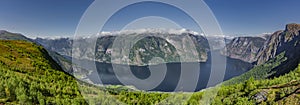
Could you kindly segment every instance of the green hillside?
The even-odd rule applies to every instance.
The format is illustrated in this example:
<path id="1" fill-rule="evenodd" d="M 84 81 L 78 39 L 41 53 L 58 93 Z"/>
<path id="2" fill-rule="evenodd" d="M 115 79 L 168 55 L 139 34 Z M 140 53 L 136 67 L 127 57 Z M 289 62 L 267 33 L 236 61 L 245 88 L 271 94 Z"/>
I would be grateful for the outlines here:
<path id="1" fill-rule="evenodd" d="M 53 103 L 64 102 L 84 103 L 84 101 L 78 90 L 77 83 L 75 79 L 71 76 L 65 74 L 61 69 L 51 58 L 43 48 L 34 44 L 23 41 L 5 41 L 1 40 L 0 43 L 0 48 L 1 52 L 0 59 L 0 103 L 10 103 L 15 104 L 17 103 L 34 104 Z"/>
<path id="2" fill-rule="evenodd" d="M 264 79 L 268 78 L 269 76 L 274 74 L 276 72 L 272 71 L 272 70 L 277 67 L 284 62 L 288 60 L 287 59 L 284 55 L 285 54 L 284 52 L 278 55 L 273 59 L 272 59 L 265 63 L 260 65 L 256 66 L 247 72 L 241 75 L 224 82 L 223 81 L 223 85 L 231 85 L 246 81 L 247 80 L 251 78 L 252 77 L 257 80 Z"/>
<path id="3" fill-rule="evenodd" d="M 152 93 L 137 91 L 132 91 L 125 87 L 121 86 L 107 86 L 106 88 L 98 87 L 88 84 L 82 82 L 78 84 L 76 79 L 72 76 L 63 71 L 59 65 L 49 56 L 47 51 L 42 47 L 30 42 L 26 41 L 0 40 L 0 86 L 0 104 L 24 104 L 28 105 L 37 104 L 57 104 L 72 105 L 76 104 L 80 105 L 85 104 L 101 104 L 108 105 L 124 103 L 132 104 L 137 103 L 152 104 L 157 103 L 168 96 L 168 94 L 162 93 Z"/>
<path id="4" fill-rule="evenodd" d="M 48 54 L 46 50 L 42 47 L 30 42 L 24 41 L 0 40 L 0 81 L 0 104 L 24 104 L 28 105 L 37 104 L 52 104 L 77 105 L 88 104 L 90 100 L 94 103 L 104 102 L 111 103 L 108 95 L 104 97 L 103 89 L 81 82 L 78 84 L 76 79 L 64 72 L 61 68 Z M 82 94 L 84 94 L 88 97 L 83 98 Z M 85 98 L 91 99 L 87 102 Z"/>
<path id="5" fill-rule="evenodd" d="M 222 86 L 218 92 L 218 93 L 217 97 L 212 100 L 214 100 L 213 104 L 219 105 L 226 104 L 224 105 L 236 104 L 243 105 L 248 104 L 246 105 L 258 104 L 271 105 L 275 104 L 284 105 L 299 105 L 300 103 L 300 64 L 296 69 L 289 73 L 282 76 L 271 79 L 266 79 L 256 80 L 252 77 L 248 80 L 244 82 L 238 84 L 232 85 Z"/>

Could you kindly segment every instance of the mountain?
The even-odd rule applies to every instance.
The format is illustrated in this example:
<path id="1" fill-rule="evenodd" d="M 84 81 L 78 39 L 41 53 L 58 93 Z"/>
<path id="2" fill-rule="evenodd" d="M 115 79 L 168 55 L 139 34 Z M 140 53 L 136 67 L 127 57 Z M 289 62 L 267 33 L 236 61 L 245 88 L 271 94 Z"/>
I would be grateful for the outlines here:
<path id="1" fill-rule="evenodd" d="M 16 34 L 5 31 L 0 32 L 6 34 L 0 34 L 0 38 L 6 38 L 4 39 L 0 39 L 0 104 L 23 104 L 27 105 L 44 104 L 78 104 L 82 105 L 91 104 L 103 104 L 107 105 L 114 104 L 121 104 L 118 102 L 116 102 L 114 96 L 105 93 L 123 91 L 129 92 L 133 90 L 126 87 L 112 86 L 99 87 L 89 84 L 78 79 L 71 75 L 70 76 L 70 72 L 64 70 L 60 63 L 63 63 L 57 60 L 64 60 L 71 64 L 67 64 L 73 66 L 69 60 L 59 55 L 54 52 L 48 52 L 44 47 L 37 43 L 33 42 L 29 39 L 20 34 Z M 149 94 L 148 98 L 152 95 Z M 7 35 L 8 32 L 11 35 Z"/>
<path id="2" fill-rule="evenodd" d="M 287 24 L 285 30 L 279 31 L 276 32 L 269 37 L 263 47 L 258 50 L 257 57 L 256 66 L 252 69 L 245 73 L 222 83 L 222 85 L 219 89 L 218 94 L 213 100 L 214 100 L 213 104 L 274 104 L 295 105 L 299 105 L 300 99 L 299 94 L 300 96 L 300 65 L 299 44 L 300 38 L 299 40 L 300 25 L 293 23 L 291 24 Z"/>
<path id="3" fill-rule="evenodd" d="M 224 48 L 227 44 L 231 42 L 231 40 L 235 37 L 223 36 L 206 36 L 206 37 L 209 42 L 211 49 L 209 50 L 213 50 L 217 51 L 215 50 L 220 50 Z"/>
<path id="4" fill-rule="evenodd" d="M 264 37 L 252 37 L 248 36 L 250 37 L 236 37 L 229 42 L 223 50 L 221 50 L 221 54 L 222 54 L 231 58 L 243 60 L 243 61 L 251 63 L 255 62 L 257 60 L 256 55 L 257 57 L 257 52 L 258 52 L 260 48 L 262 48 L 265 42 L 266 42 L 266 38 Z"/>
<path id="5" fill-rule="evenodd" d="M 0 86 L 0 103 L 15 104 L 19 103 L 22 104 L 39 104 L 43 103 L 50 104 L 85 104 L 84 99 L 79 94 L 85 95 L 89 99 L 88 102 L 101 102 L 97 104 L 110 104 L 121 101 L 127 104 L 158 104 L 158 102 L 162 102 L 164 104 L 174 104 L 178 103 L 187 104 L 200 104 L 207 91 L 210 95 L 210 90 L 215 88 L 208 89 L 191 94 L 189 93 L 171 93 L 173 94 L 157 92 L 131 91 L 121 86 L 113 86 L 105 89 L 93 86 L 79 85 L 74 84 L 75 79 L 62 70 L 62 68 L 51 58 L 49 53 L 43 47 L 27 41 L 15 41 L 7 40 L 0 43 L 1 50 L 0 61 L 0 74 L 5 74 L 0 76 L 1 81 Z M 259 49 L 257 54 L 258 61 L 253 63 L 258 63 L 254 68 L 242 75 L 225 82 L 215 91 L 217 92 L 216 97 L 210 99 L 212 103 L 216 105 L 225 104 L 290 104 L 295 105 L 299 104 L 299 88 L 300 74 L 298 41 L 299 31 L 298 24 L 289 24 L 284 31 L 278 32 L 281 34 L 275 34 L 262 39 L 267 39 L 263 46 Z M 141 42 L 150 44 L 154 43 L 158 46 L 162 43 L 167 44 L 162 40 L 157 38 L 149 37 L 142 40 Z M 189 96 L 191 96 L 188 101 L 184 103 L 179 101 Z M 138 43 L 136 48 L 146 47 L 146 46 Z M 85 90 L 78 92 L 79 87 L 75 86 L 79 86 Z M 110 39 L 115 36 L 111 35 L 111 36 L 102 37 Z M 163 101 L 171 95 L 173 98 Z M 250 41 L 247 39 L 246 41 L 253 43 L 255 41 Z M 192 38 L 195 43 L 197 38 Z M 29 61 L 33 61 L 35 63 L 30 63 Z M 107 42 L 99 40 L 102 42 L 107 43 Z M 110 44 L 108 42 L 108 49 Z M 160 49 L 159 51 L 165 51 Z M 236 59 L 238 63 L 240 61 Z M 250 44 L 249 46 L 254 46 Z"/>
<path id="6" fill-rule="evenodd" d="M 251 77 L 253 77 L 256 79 L 263 79 L 277 77 L 285 74 L 296 68 L 298 66 L 300 59 L 300 43 L 299 45 L 300 37 L 299 39 L 300 25 L 298 24 L 288 24 L 287 26 L 286 24 L 286 29 L 282 31 L 278 31 L 271 35 L 263 45 L 258 51 L 256 57 L 257 61 L 255 61 L 256 65 L 253 69 L 250 70 L 246 73 L 232 79 L 226 82 L 233 84 L 237 82 L 245 81 Z"/>
<path id="7" fill-rule="evenodd" d="M 84 104 L 85 102 L 78 90 L 77 85 L 76 79 L 69 75 L 64 72 L 58 64 L 54 61 L 43 47 L 26 41 L 0 40 L 0 75 L 0 103 L 15 104 L 44 104 L 46 103 L 51 104 L 57 103 L 60 101 L 72 99 L 78 99 L 78 103 Z M 58 98 L 62 96 L 63 94 L 65 98 Z"/>
<path id="8" fill-rule="evenodd" d="M 300 63 L 296 68 L 289 70 L 290 72 L 286 74 L 281 76 L 268 79 L 254 79 L 253 77 L 249 78 L 244 81 L 229 85 L 227 84 L 222 86 L 218 88 L 217 96 L 212 99 L 213 100 L 212 104 L 215 105 L 225 104 L 228 105 L 240 104 L 245 105 L 293 105 L 299 105 L 300 99 L 299 94 L 300 96 Z"/>
<path id="9" fill-rule="evenodd" d="M 260 64 L 261 64 L 279 54 L 285 51 L 286 52 L 286 56 L 289 58 L 297 57 L 299 54 L 295 52 L 299 51 L 299 38 L 300 24 L 288 24 L 287 26 L 286 24 L 286 29 L 283 31 L 278 31 L 273 34 L 267 41 L 267 42 L 264 46 L 259 52 L 258 57 L 257 55 L 258 59 L 257 63 Z"/>
<path id="10" fill-rule="evenodd" d="M 29 42 L 33 41 L 29 38 L 28 38 L 21 34 L 16 33 L 12 33 L 4 30 L 0 30 L 0 39 L 3 40 L 20 40 L 31 41 Z"/>
<path id="11" fill-rule="evenodd" d="M 76 72 L 81 72 L 81 74 L 88 74 L 87 70 L 83 69 L 77 70 L 73 70 L 72 63 L 70 59 L 68 59 L 60 54 L 55 52 L 51 49 L 46 49 L 48 54 L 49 54 L 51 58 L 57 62 L 60 67 L 66 72 L 70 74 L 72 74 Z M 24 41 L 32 43 L 39 45 L 46 46 L 48 48 L 50 48 L 46 45 L 44 45 L 38 42 L 39 41 L 38 39 L 34 40 L 31 39 L 21 34 L 9 32 L 4 30 L 0 30 L 0 40 L 15 40 Z M 63 44 L 59 44 L 59 46 L 65 45 Z M 58 42 L 54 42 L 53 44 L 57 43 Z M 59 41 L 62 42 L 66 42 L 64 41 Z"/>
<path id="12" fill-rule="evenodd" d="M 118 36 L 124 36 L 128 35 L 133 36 L 142 36 L 151 35 L 140 40 L 135 43 L 131 49 L 129 56 L 123 56 L 124 58 L 128 58 L 132 60 L 130 64 L 133 73 L 134 73 L 140 77 L 147 78 L 149 74 L 148 66 L 158 67 L 162 64 L 179 67 L 181 62 L 178 54 L 184 52 L 175 49 L 175 47 L 183 49 L 186 52 L 192 52 L 189 47 L 183 47 L 181 42 L 185 43 L 190 41 L 186 38 L 190 38 L 195 46 L 198 52 L 193 52 L 199 55 L 200 61 L 191 61 L 194 62 L 200 62 L 202 72 L 210 71 L 211 63 L 211 59 L 210 54 L 215 53 L 212 55 L 218 58 L 222 58 L 223 56 L 219 54 L 218 50 L 225 46 L 223 42 L 221 42 L 225 40 L 228 44 L 230 38 L 214 36 L 208 36 L 206 39 L 205 37 L 192 32 L 187 31 L 179 32 L 168 32 L 156 30 L 152 32 L 135 30 L 128 32 L 129 31 L 123 32 L 105 33 L 100 36 L 92 37 L 82 37 L 75 39 L 67 38 L 49 39 L 38 38 L 34 40 L 39 43 L 51 51 L 48 52 L 57 52 L 60 54 L 64 55 L 65 58 L 70 59 L 72 58 L 70 54 L 73 46 L 73 42 L 75 41 L 84 47 L 74 46 L 76 53 L 92 52 L 96 51 L 95 56 L 95 61 L 87 56 L 88 55 L 80 54 L 78 56 L 85 58 L 78 61 L 79 66 L 74 69 L 74 67 L 70 66 L 71 62 L 67 60 L 57 60 L 55 59 L 61 57 L 55 57 L 55 53 L 50 55 L 54 56 L 54 59 L 62 65 L 63 68 L 70 68 L 69 72 L 70 71 L 78 77 L 87 81 L 94 84 L 102 83 L 109 84 L 116 84 L 121 85 L 117 78 L 115 77 L 111 62 L 111 57 L 112 47 L 114 42 Z M 226 80 L 244 73 L 251 69 L 253 65 L 247 62 L 241 61 L 242 60 L 228 58 L 226 62 L 228 66 L 226 67 L 226 71 L 224 79 Z M 169 76 L 164 79 L 166 80 L 161 87 L 163 88 L 157 88 L 157 90 L 164 91 L 170 91 L 174 84 L 172 86 L 166 85 L 170 83 L 174 83 L 176 76 Z M 92 39 L 98 39 L 94 49 L 92 48 L 85 49 L 84 44 L 88 43 Z M 165 60 L 164 62 L 154 63 L 149 61 L 153 60 L 153 57 L 159 57 Z M 174 69 L 168 69 L 173 71 L 168 74 L 173 75 L 181 74 L 177 71 L 181 68 L 168 67 Z M 95 62 L 97 71 L 95 71 L 90 64 L 94 64 Z M 116 63 L 113 64 L 121 64 L 122 67 L 129 64 L 122 64 L 122 62 Z M 210 42 L 212 48 L 210 50 L 208 43 L 208 39 Z M 122 47 L 120 52 L 121 52 L 127 49 L 126 47 Z M 196 89 L 201 89 L 206 88 L 201 85 Z M 207 75 L 202 75 L 202 82 L 206 80 L 203 78 Z M 98 72 L 101 77 L 101 82 L 99 82 Z M 157 36 L 165 36 L 166 39 L 161 38 Z M 126 79 L 127 73 L 122 74 Z M 181 64 L 189 64 L 186 62 Z M 126 80 L 131 81 L 130 78 Z M 79 70 L 76 68 L 80 68 Z"/>
<path id="13" fill-rule="evenodd" d="M 46 39 L 41 38 L 37 38 L 33 41 L 35 41 L 39 43 L 43 46 L 48 49 L 56 52 L 62 55 L 63 55 L 71 56 L 72 54 L 71 55 L 72 43 L 73 43 L 71 39 L 69 38 L 63 38 L 51 39 L 47 38 L 49 39 L 45 38 Z"/>
<path id="14" fill-rule="evenodd" d="M 276 31 L 276 32 L 270 35 L 265 35 L 261 37 L 238 37 L 234 38 L 231 42 L 226 45 L 226 50 L 227 52 L 225 54 L 225 49 L 222 50 L 221 53 L 231 58 L 239 59 L 248 62 L 249 62 L 254 64 L 258 66 L 254 68 L 262 67 L 267 64 L 272 63 L 269 65 L 277 65 L 273 67 L 269 67 L 268 70 L 264 70 L 264 72 L 269 72 L 267 77 L 279 76 L 288 72 L 293 69 L 298 65 L 300 57 L 299 55 L 300 47 L 299 43 L 300 39 L 299 37 L 300 25 L 298 24 L 292 23 L 286 25 L 285 30 Z M 270 61 L 277 58 L 277 57 L 282 55 L 283 54 L 283 55 L 286 60 L 282 61 L 281 59 L 280 61 L 271 63 Z M 280 62 L 280 65 L 276 64 Z M 246 75 L 248 74 L 243 74 Z"/>
<path id="15" fill-rule="evenodd" d="M 209 48 L 207 39 L 203 36 L 198 35 L 196 32 L 185 30 L 173 30 L 169 31 L 157 29 L 147 30 L 129 30 L 117 32 L 109 32 L 103 33 L 96 37 L 97 41 L 95 49 L 91 49 L 75 48 L 77 53 L 91 52 L 95 52 L 90 50 L 96 50 L 95 58 L 96 61 L 101 62 L 111 63 L 111 56 L 112 48 L 114 41 L 117 36 L 131 35 L 142 36 L 151 35 L 140 40 L 134 45 L 129 55 L 131 56 L 124 56 L 120 59 L 124 59 L 129 58 L 131 65 L 145 65 L 149 64 L 152 57 L 159 57 L 165 60 L 165 63 L 172 62 L 180 62 L 179 54 L 186 52 L 191 49 L 189 47 L 185 47 L 181 44 L 186 42 L 191 39 L 194 44 L 197 52 L 190 52 L 198 55 L 199 59 L 197 62 L 206 62 Z M 34 40 L 47 48 L 63 55 L 72 56 L 71 54 L 73 41 L 77 41 L 79 43 L 86 43 L 90 40 L 95 38 L 93 36 L 92 38 L 86 37 L 88 38 L 81 37 L 83 38 L 72 39 L 68 38 L 52 39 L 46 39 L 38 38 Z M 88 55 L 83 58 L 90 60 L 94 60 L 94 58 L 90 58 Z M 168 39 L 164 39 L 156 36 L 164 36 Z M 177 47 L 183 50 L 176 50 Z M 125 48 L 119 50 L 125 51 Z M 124 62 L 117 62 L 121 64 Z"/>
<path id="16" fill-rule="evenodd" d="M 281 30 L 274 33 L 270 35 L 266 34 L 260 37 L 238 37 L 234 38 L 231 42 L 227 44 L 225 49 L 221 50 L 222 54 L 227 56 L 231 58 L 239 59 L 247 62 L 254 63 L 258 65 L 263 64 L 283 52 L 286 52 L 286 56 L 291 59 L 297 59 L 292 57 L 297 57 L 298 53 L 293 53 L 299 51 L 299 45 L 298 41 L 300 26 L 299 24 L 292 23 L 287 25 L 285 30 Z"/>
<path id="17" fill-rule="evenodd" d="M 298 66 L 298 64 L 300 60 L 300 43 L 299 45 L 300 39 L 300 33 L 299 35 L 300 29 L 300 24 L 291 23 L 293 24 L 287 24 L 285 30 L 275 32 L 267 41 L 263 48 L 260 49 L 257 56 L 257 65 L 258 65 L 262 64 L 278 55 L 282 53 L 285 53 L 285 55 L 284 55 L 287 59 L 282 65 L 276 68 L 274 76 L 277 76 L 282 74 L 287 73 L 292 69 Z"/>

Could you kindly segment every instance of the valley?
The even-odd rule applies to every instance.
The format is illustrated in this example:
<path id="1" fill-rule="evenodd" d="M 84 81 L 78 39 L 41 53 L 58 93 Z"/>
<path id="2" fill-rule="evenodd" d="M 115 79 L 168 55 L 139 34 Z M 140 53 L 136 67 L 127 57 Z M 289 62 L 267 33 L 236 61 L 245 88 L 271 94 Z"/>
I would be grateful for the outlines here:
<path id="1" fill-rule="evenodd" d="M 137 62 L 130 65 L 116 64 L 109 62 L 104 62 L 105 53 L 99 53 L 98 60 L 94 61 L 87 59 L 83 62 L 87 63 L 92 62 L 96 63 L 96 71 L 83 67 L 75 67 L 81 69 L 74 69 L 74 66 L 81 66 L 72 63 L 70 54 L 71 54 L 72 39 L 38 39 L 32 40 L 22 35 L 5 31 L 1 31 L 0 36 L 1 42 L 0 71 L 2 75 L 0 75 L 1 82 L 0 89 L 0 103 L 15 104 L 19 103 L 36 104 L 57 104 L 61 103 L 68 104 L 86 104 L 90 103 L 107 104 L 115 103 L 140 104 L 173 104 L 177 103 L 184 104 L 201 104 L 205 94 L 209 94 L 210 91 L 216 91 L 216 96 L 210 99 L 212 104 L 216 105 L 225 104 L 290 104 L 295 105 L 299 104 L 299 83 L 300 79 L 299 64 L 299 40 L 300 24 L 287 24 L 284 31 L 278 31 L 273 34 L 266 37 L 242 37 L 234 38 L 226 44 L 227 52 L 223 49 L 218 49 L 210 50 L 207 44 L 202 45 L 197 49 L 199 56 L 203 61 L 195 62 L 178 62 L 172 58 L 175 53 L 166 53 L 162 56 L 157 55 L 175 46 L 167 46 L 162 51 L 160 46 L 166 45 L 166 41 L 152 37 L 147 37 L 142 44 L 138 44 L 135 49 L 144 48 L 149 51 L 144 54 L 151 53 L 150 47 L 146 45 L 156 44 L 157 47 L 152 55 L 167 58 L 171 61 L 157 64 L 144 65 L 149 59 L 139 62 L 135 58 L 144 56 L 134 56 L 131 60 Z M 135 82 L 131 78 L 127 78 L 127 67 L 138 78 L 145 79 L 151 75 L 151 68 L 166 68 L 166 76 L 160 85 L 151 90 L 147 91 L 141 87 L 128 85 L 124 86 L 115 75 L 114 67 L 123 68 L 124 72 L 121 77 L 128 82 Z M 226 57 L 226 69 L 224 79 L 225 82 L 221 82 L 212 86 L 206 86 L 211 72 L 211 56 L 218 58 Z M 182 72 L 189 72 L 199 72 L 198 83 L 195 90 L 181 90 L 174 92 L 176 86 Z M 109 48 L 111 41 L 108 35 L 99 39 L 97 49 L 104 49 Z M 194 43 L 199 44 L 208 40 L 198 36 L 189 35 L 194 37 Z M 190 67 L 188 70 L 180 70 L 181 66 Z M 186 102 L 178 101 L 185 98 L 189 98 Z M 144 55 L 141 53 L 133 53 L 133 55 Z M 217 71 L 222 68 L 215 67 Z M 168 101 L 168 97 L 174 97 Z M 191 91 L 197 91 L 192 94 Z M 200 69 L 196 69 L 199 65 Z"/>

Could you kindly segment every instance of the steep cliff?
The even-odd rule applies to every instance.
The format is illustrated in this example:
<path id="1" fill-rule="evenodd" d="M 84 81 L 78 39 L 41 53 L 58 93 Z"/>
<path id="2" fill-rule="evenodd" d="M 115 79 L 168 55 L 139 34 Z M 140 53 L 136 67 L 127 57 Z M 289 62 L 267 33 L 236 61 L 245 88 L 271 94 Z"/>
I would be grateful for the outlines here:
<path id="1" fill-rule="evenodd" d="M 300 24 L 298 24 L 292 23 L 294 24 L 290 24 L 286 25 L 286 29 L 283 31 L 278 31 L 273 34 L 267 41 L 263 48 L 260 49 L 257 56 L 257 64 L 262 64 L 270 59 L 283 52 L 286 52 L 286 57 L 289 59 L 295 59 L 299 57 L 300 46 L 299 43 L 300 39 L 299 34 L 300 28 Z"/>
<path id="2" fill-rule="evenodd" d="M 225 55 L 231 58 L 243 60 L 243 61 L 251 63 L 256 61 L 256 57 L 257 53 L 262 46 L 263 48 L 264 42 L 265 44 L 266 39 L 262 37 L 235 37 L 231 42 L 227 44 L 225 49 L 221 50 L 221 54 Z"/>
<path id="3" fill-rule="evenodd" d="M 122 56 L 118 63 L 122 64 L 123 59 L 130 59 L 130 64 L 135 65 L 144 65 L 148 64 L 150 60 L 154 57 L 160 57 L 165 61 L 160 63 L 177 62 L 184 62 L 179 56 L 180 53 L 188 52 L 194 55 L 198 55 L 199 60 L 198 58 L 197 62 L 206 62 L 209 49 L 208 40 L 203 36 L 197 34 L 197 33 L 187 30 L 175 30 L 171 31 L 159 30 L 148 30 L 144 31 L 136 30 L 132 30 L 130 31 L 117 32 L 111 33 L 101 34 L 101 36 L 97 36 L 92 38 L 84 38 L 72 39 L 68 38 L 52 39 L 46 39 L 38 38 L 34 40 L 40 43 L 48 49 L 59 53 L 68 56 L 72 56 L 72 47 L 73 41 L 77 41 L 79 43 L 88 43 L 92 39 L 97 39 L 95 49 L 91 49 L 77 48 L 76 53 L 95 52 L 96 50 L 95 56 L 95 60 L 99 62 L 104 62 L 111 63 L 111 58 L 113 51 L 112 47 L 117 36 L 123 36 L 127 35 L 136 36 L 148 36 L 136 42 L 130 50 L 130 54 Z M 190 44 L 193 44 L 197 51 L 192 52 Z M 90 60 L 94 60 L 94 58 L 90 58 L 87 56 L 83 58 Z M 120 48 L 120 53 L 128 48 Z M 192 63 L 196 61 L 191 60 Z M 164 38 L 158 37 L 163 36 Z"/>

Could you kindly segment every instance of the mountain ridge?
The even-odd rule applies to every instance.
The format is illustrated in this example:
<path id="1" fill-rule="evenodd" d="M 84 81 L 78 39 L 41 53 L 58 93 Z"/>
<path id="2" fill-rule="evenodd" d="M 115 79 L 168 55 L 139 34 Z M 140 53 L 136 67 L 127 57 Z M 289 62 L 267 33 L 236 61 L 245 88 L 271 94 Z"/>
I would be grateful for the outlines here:
<path id="1" fill-rule="evenodd" d="M 212 104 L 216 104 L 218 105 L 223 103 L 228 104 L 248 104 L 246 103 L 258 104 L 262 103 L 269 104 L 281 103 L 282 102 L 287 103 L 291 101 L 297 104 L 299 98 L 299 79 L 300 70 L 299 61 L 299 51 L 300 53 L 299 43 L 300 39 L 299 36 L 300 24 L 288 24 L 285 30 L 276 32 L 267 39 L 269 40 L 265 42 L 264 47 L 259 50 L 260 54 L 258 58 L 261 61 L 257 62 L 256 70 L 251 70 L 249 74 L 254 74 L 250 75 L 244 74 L 248 76 L 240 80 L 236 84 L 223 87 L 218 91 L 218 97 L 214 98 Z M 113 94 L 120 100 L 127 103 L 137 104 L 140 102 L 146 102 L 150 103 L 148 96 L 151 98 L 155 98 L 153 103 L 157 103 L 162 98 L 168 96 L 162 96 L 162 93 L 156 93 L 150 94 L 143 92 L 130 92 L 116 91 L 112 89 L 107 92 Z M 55 89 L 61 89 L 59 92 L 67 94 L 66 96 L 52 95 L 57 97 L 54 98 L 50 97 L 39 97 L 41 98 L 36 97 L 32 98 L 37 103 L 41 103 L 45 100 L 42 99 L 52 100 L 47 102 L 54 104 L 57 102 L 66 103 L 73 103 L 78 102 L 84 105 L 84 101 L 81 97 L 79 92 L 74 94 L 70 93 L 63 88 L 55 88 L 61 86 L 54 86 Z M 16 85 L 8 85 L 11 87 L 18 87 L 16 92 L 22 94 L 21 96 L 33 95 L 35 93 L 28 93 L 37 90 L 38 86 L 31 89 L 26 81 L 24 82 L 16 82 L 22 84 L 18 86 Z M 188 103 L 192 103 L 199 104 L 199 100 L 203 98 L 204 96 L 202 92 L 194 93 Z M 17 78 L 18 81 L 24 79 L 17 76 L 13 76 L 12 74 L 19 74 L 17 73 L 10 73 L 11 78 Z M 60 101 L 64 99 L 70 95 L 78 96 L 79 97 L 71 97 L 71 99 L 66 101 Z M 15 97 L 22 103 L 28 102 L 26 98 L 23 101 L 22 97 Z M 5 59 L 13 60 L 17 57 L 10 57 L 9 54 Z M 49 92 L 42 93 L 41 91 L 37 93 L 43 96 Z M 65 73 L 63 73 L 58 78 L 65 78 Z M 40 63 L 35 64 L 43 70 L 43 66 L 39 66 Z M 15 102 L 14 98 L 9 98 L 9 101 Z M 17 46 L 27 45 L 29 44 L 17 44 Z M 3 102 L 2 98 L 6 101 L 4 98 L 0 96 L 0 104 L 2 100 Z M 77 100 L 75 101 L 69 101 L 74 98 Z M 5 67 L 5 71 L 11 72 L 11 70 L 7 70 Z M 56 93 L 52 91 L 50 91 L 50 94 Z M 0 91 L 5 92 L 2 88 L 2 91 L 0 86 Z M 259 78 L 252 78 L 256 76 L 259 76 Z M 184 96 L 179 93 L 174 95 L 179 95 Z M 7 84 L 14 83 L 9 81 Z M 12 80 L 10 79 L 2 79 L 5 80 Z M 26 92 L 23 95 L 22 91 Z M 179 100 L 183 97 L 176 99 Z M 66 83 L 64 80 L 62 83 Z M 49 87 L 49 84 L 45 85 Z M 24 47 L 27 48 L 32 48 L 30 47 Z M 15 51 L 20 51 L 18 50 L 12 50 Z"/>
<path id="2" fill-rule="evenodd" d="M 182 43 L 190 42 L 186 40 L 190 40 L 194 43 L 197 52 L 192 52 L 197 55 L 198 55 L 199 59 L 197 62 L 205 62 L 207 59 L 207 52 L 209 49 L 208 42 L 206 38 L 200 35 L 191 34 L 186 30 L 179 30 L 179 32 L 174 32 L 174 34 L 167 32 L 159 31 L 159 33 L 153 32 L 146 32 L 142 31 L 141 33 L 135 31 L 133 35 L 142 36 L 147 36 L 137 42 L 132 48 L 136 51 L 130 52 L 130 56 L 121 58 L 120 59 L 129 59 L 129 65 L 146 65 L 151 58 L 147 57 L 149 54 L 155 56 L 160 57 L 166 61 L 164 62 L 180 62 L 177 56 L 179 55 L 173 52 L 181 53 L 191 49 L 183 47 Z M 79 37 L 79 39 L 75 38 L 76 39 L 63 38 L 52 40 L 51 38 L 50 40 L 38 38 L 34 40 L 43 45 L 47 48 L 57 52 L 63 55 L 72 56 L 72 49 L 76 49 L 77 53 L 84 55 L 83 58 L 91 60 L 94 60 L 94 58 L 90 58 L 83 53 L 88 52 L 95 52 L 91 50 L 96 50 L 95 58 L 96 56 L 96 61 L 100 62 L 104 62 L 111 63 L 111 53 L 113 49 L 112 47 L 117 36 L 118 35 L 106 35 L 97 37 L 96 45 L 96 49 L 84 49 L 87 47 L 81 48 L 79 44 L 79 46 L 73 46 L 74 40 L 78 43 L 87 43 L 92 39 L 96 39 L 89 37 L 85 38 Z M 123 35 L 122 32 L 117 34 L 119 35 Z M 124 48 L 120 48 L 120 50 L 124 51 Z M 176 48 L 180 48 L 180 50 L 173 49 Z M 158 45 L 156 46 L 149 46 L 151 45 Z M 165 32 L 167 34 L 161 34 Z M 160 38 L 164 36 L 166 38 Z M 130 33 L 126 33 L 126 35 L 128 34 Z M 123 62 L 118 62 L 121 63 Z"/>
<path id="3" fill-rule="evenodd" d="M 295 51 L 299 50 L 299 46 L 298 39 L 299 41 L 300 24 L 299 24 L 291 23 L 293 24 L 288 24 L 286 25 L 286 29 L 283 31 L 278 31 L 273 34 L 269 39 L 266 44 L 260 51 L 258 55 L 258 64 L 261 64 L 268 60 L 270 58 L 277 54 L 278 54 L 286 50 L 287 50 L 287 53 L 291 53 Z M 289 55 L 291 54 L 286 55 L 290 58 L 294 58 L 292 57 L 296 54 Z M 293 47 L 295 48 L 290 48 Z"/>
<path id="4" fill-rule="evenodd" d="M 256 66 L 252 69 L 245 73 L 226 82 L 231 84 L 238 83 L 245 80 L 250 79 L 248 78 L 253 77 L 256 79 L 264 79 L 278 77 L 290 72 L 292 70 L 293 70 L 299 65 L 300 61 L 300 42 L 299 44 L 300 38 L 300 24 L 296 24 L 292 23 L 293 24 L 287 24 L 285 30 L 282 30 L 274 32 L 259 51 L 258 50 L 257 57 Z"/>
<path id="5" fill-rule="evenodd" d="M 247 62 L 252 63 L 256 61 L 256 55 L 257 53 L 264 44 L 266 40 L 267 39 L 265 39 L 261 37 L 252 37 L 249 36 L 245 37 L 236 37 L 230 41 L 220 53 L 231 58 L 239 59 L 244 61 Z"/>

